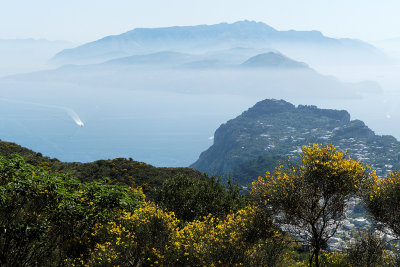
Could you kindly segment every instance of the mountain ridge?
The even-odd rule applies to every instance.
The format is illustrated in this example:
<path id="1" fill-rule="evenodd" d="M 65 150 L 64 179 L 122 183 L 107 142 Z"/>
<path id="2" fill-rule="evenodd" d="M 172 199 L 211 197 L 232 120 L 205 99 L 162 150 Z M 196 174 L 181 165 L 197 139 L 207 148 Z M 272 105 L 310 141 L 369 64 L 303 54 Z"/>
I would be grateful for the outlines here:
<path id="1" fill-rule="evenodd" d="M 191 167 L 212 174 L 234 176 L 235 169 L 243 164 L 248 165 L 254 164 L 254 160 L 260 157 L 286 158 L 290 156 L 295 159 L 299 157 L 302 146 L 308 143 L 332 143 L 339 149 L 343 151 L 349 150 L 349 155 L 370 165 L 375 169 L 379 175 L 383 175 L 395 168 L 400 168 L 400 143 L 393 136 L 377 135 L 360 120 L 351 120 L 349 112 L 342 110 L 320 109 L 315 106 L 300 105 L 296 106 L 283 100 L 267 99 L 257 103 L 239 116 L 224 123 L 217 129 L 214 135 L 214 144 L 201 154 L 199 158 Z M 246 177 L 234 177 L 238 180 L 245 181 Z M 247 177 L 247 179 L 253 179 L 256 177 Z"/>
<path id="2" fill-rule="evenodd" d="M 165 50 L 173 50 L 181 52 L 198 51 L 208 51 L 222 49 L 227 49 L 239 46 L 251 46 L 260 48 L 271 48 L 278 49 L 288 45 L 305 49 L 320 47 L 340 49 L 344 51 L 352 50 L 353 53 L 360 52 L 377 56 L 382 52 L 373 46 L 360 40 L 348 39 L 336 39 L 324 36 L 320 31 L 297 31 L 293 30 L 285 31 L 280 31 L 262 22 L 248 21 L 238 21 L 234 23 L 222 23 L 210 25 L 178 26 L 155 28 L 137 28 L 118 35 L 112 35 L 84 44 L 72 49 L 67 49 L 62 51 L 53 57 L 52 61 L 67 64 L 82 62 L 87 63 L 98 63 L 118 57 L 144 54 L 157 52 Z"/>

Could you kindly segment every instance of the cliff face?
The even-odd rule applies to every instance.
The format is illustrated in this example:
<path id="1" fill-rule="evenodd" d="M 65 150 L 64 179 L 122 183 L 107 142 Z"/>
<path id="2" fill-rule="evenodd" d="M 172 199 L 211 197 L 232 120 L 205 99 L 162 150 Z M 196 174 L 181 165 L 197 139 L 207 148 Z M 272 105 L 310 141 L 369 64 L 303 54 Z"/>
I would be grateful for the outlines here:
<path id="1" fill-rule="evenodd" d="M 283 100 L 271 100 L 267 99 L 259 102 L 236 118 L 220 126 L 215 132 L 214 143 L 210 148 L 202 153 L 192 167 L 210 174 L 227 175 L 243 164 L 261 157 L 271 158 L 292 156 L 294 159 L 298 158 L 302 146 L 308 143 L 332 143 L 341 150 L 348 150 L 350 156 L 362 160 L 376 168 L 377 172 L 382 175 L 396 166 L 400 167 L 400 144 L 395 138 L 386 136 L 378 136 L 361 121 L 357 120 L 350 121 L 350 115 L 347 111 L 341 110 L 320 109 L 315 106 L 294 105 Z M 251 179 L 256 177 L 248 177 Z"/>

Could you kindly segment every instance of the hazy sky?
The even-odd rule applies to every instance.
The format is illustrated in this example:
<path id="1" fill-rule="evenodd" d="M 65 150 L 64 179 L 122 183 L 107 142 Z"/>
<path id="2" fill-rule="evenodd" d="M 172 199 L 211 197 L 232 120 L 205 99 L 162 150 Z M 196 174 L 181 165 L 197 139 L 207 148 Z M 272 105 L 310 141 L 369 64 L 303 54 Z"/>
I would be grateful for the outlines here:
<path id="1" fill-rule="evenodd" d="M 239 0 L 100 0 L 0 0 L 0 38 L 6 39 L 15 38 L 44 38 L 53 40 L 60 39 L 81 43 L 91 41 L 107 35 L 122 33 L 137 27 L 156 27 L 178 25 L 212 24 L 222 22 L 232 22 L 245 19 L 264 22 L 280 30 L 294 29 L 299 30 L 320 30 L 326 35 L 334 37 L 345 37 L 358 38 L 368 41 L 380 40 L 400 36 L 400 0 L 394 0 Z"/>

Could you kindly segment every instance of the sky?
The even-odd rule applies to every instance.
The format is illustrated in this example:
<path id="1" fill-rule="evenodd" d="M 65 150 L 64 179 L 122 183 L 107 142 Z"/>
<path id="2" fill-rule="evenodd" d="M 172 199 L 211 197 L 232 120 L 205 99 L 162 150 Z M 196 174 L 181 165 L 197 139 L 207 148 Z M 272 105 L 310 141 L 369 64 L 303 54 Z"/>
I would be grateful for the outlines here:
<path id="1" fill-rule="evenodd" d="M 318 30 L 331 37 L 341 37 L 356 38 L 368 41 L 375 41 L 400 37 L 400 19 L 398 14 L 400 10 L 400 0 L 394 0 L 237 0 L 111 0 L 0 0 L 0 39 L 31 38 L 43 38 L 51 40 L 66 40 L 79 44 L 99 39 L 105 36 L 119 34 L 138 27 L 161 27 L 179 25 L 213 24 L 223 22 L 233 22 L 244 19 L 264 22 L 279 30 Z"/>

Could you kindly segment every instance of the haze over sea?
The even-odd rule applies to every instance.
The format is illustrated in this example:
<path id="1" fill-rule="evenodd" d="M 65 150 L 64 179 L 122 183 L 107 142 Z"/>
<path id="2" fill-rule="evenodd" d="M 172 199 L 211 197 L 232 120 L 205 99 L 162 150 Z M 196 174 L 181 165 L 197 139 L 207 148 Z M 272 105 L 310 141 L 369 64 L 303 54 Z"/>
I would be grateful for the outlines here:
<path id="1" fill-rule="evenodd" d="M 183 4 L 180 0 L 160 4 L 158 15 L 154 15 L 154 1 L 139 3 L 132 1 L 118 1 L 119 5 L 109 5 L 107 1 L 70 1 L 62 7 L 55 7 L 51 1 L 46 0 L 42 6 L 28 2 L 21 12 L 32 22 L 27 28 L 27 23 L 9 15 L 21 8 L 15 3 L 8 3 L 0 19 L 1 24 L 10 25 L 0 30 L 0 111 L 0 139 L 16 143 L 60 160 L 85 162 L 116 157 L 126 157 L 158 166 L 187 166 L 196 161 L 200 153 L 211 145 L 214 132 L 221 124 L 237 116 L 260 100 L 268 98 L 284 99 L 295 104 L 316 105 L 321 108 L 344 109 L 350 112 L 352 119 L 361 119 L 378 134 L 392 135 L 400 140 L 400 115 L 398 102 L 400 92 L 398 39 L 388 39 L 396 36 L 398 3 L 388 2 L 378 4 L 372 1 L 340 1 L 347 9 L 327 5 L 319 1 L 283 1 L 276 3 L 257 1 L 243 9 L 240 1 L 205 1 L 200 5 Z M 137 28 L 180 25 L 215 24 L 222 21 L 230 22 L 218 26 L 220 31 L 202 32 L 206 40 L 219 41 L 188 47 L 186 34 L 163 39 L 159 36 L 145 35 L 131 43 L 118 42 L 118 34 Z M 253 56 L 272 51 L 309 65 L 313 72 L 307 71 L 259 69 L 243 69 L 239 65 Z M 169 66 L 153 62 L 144 66 L 100 65 L 96 63 L 131 55 L 147 55 L 155 52 L 180 53 L 171 56 Z M 50 60 L 57 52 L 111 35 L 116 35 L 103 39 L 88 51 L 104 51 L 102 55 L 94 59 L 87 53 L 68 55 L 68 62 L 57 62 Z M 220 33 L 234 21 L 240 21 L 237 36 L 228 36 Z M 372 24 L 371 19 L 379 7 L 386 10 L 386 17 Z M 268 45 L 260 46 L 258 31 L 265 31 L 264 39 L 275 38 Z M 110 47 L 106 40 L 115 40 L 115 50 L 102 50 Z M 323 46 L 330 42 L 342 42 L 343 46 L 333 47 Z M 117 19 L 104 21 L 111 14 L 119 14 Z M 339 38 L 360 38 L 369 43 Z M 45 37 L 51 40 L 67 39 L 73 42 L 41 40 Z M 74 55 L 87 62 L 74 62 Z M 306 48 L 312 42 L 312 49 L 304 50 L 304 40 Z M 290 18 L 282 17 L 282 9 Z M 136 52 L 127 51 L 134 46 Z M 139 60 L 156 60 L 144 57 Z M 363 50 L 367 54 L 356 54 Z"/>
<path id="2" fill-rule="evenodd" d="M 9 81 L 1 81 L 2 95 L 0 109 L 0 129 L 3 140 L 11 141 L 65 161 L 90 161 L 118 157 L 129 157 L 158 166 L 186 166 L 194 162 L 202 151 L 208 148 L 213 143 L 209 138 L 220 125 L 230 119 L 235 117 L 261 99 L 269 98 L 284 99 L 296 104 L 313 104 L 323 108 L 347 109 L 354 118 L 360 119 L 379 134 L 391 134 L 400 139 L 400 130 L 392 125 L 400 123 L 399 112 L 397 102 L 398 92 L 388 90 L 381 93 L 367 93 L 358 98 L 339 96 L 335 98 L 314 97 L 301 91 L 297 92 L 278 91 L 265 86 L 261 74 L 206 71 L 199 75 L 199 71 L 183 71 L 174 75 L 185 75 L 188 82 L 173 81 L 165 82 L 159 87 L 163 90 L 151 89 L 146 85 L 132 84 L 122 88 L 106 85 L 83 85 L 59 83 L 29 83 Z M 86 127 L 79 127 L 64 109 L 59 107 L 67 107 L 75 111 L 84 123 Z M 164 75 L 171 75 L 169 70 Z M 201 88 L 208 88 L 202 93 Z"/>

